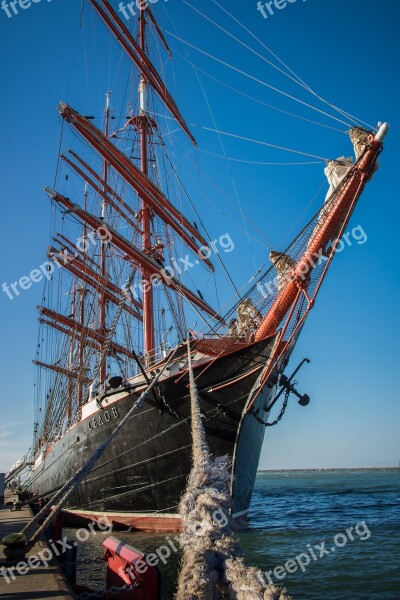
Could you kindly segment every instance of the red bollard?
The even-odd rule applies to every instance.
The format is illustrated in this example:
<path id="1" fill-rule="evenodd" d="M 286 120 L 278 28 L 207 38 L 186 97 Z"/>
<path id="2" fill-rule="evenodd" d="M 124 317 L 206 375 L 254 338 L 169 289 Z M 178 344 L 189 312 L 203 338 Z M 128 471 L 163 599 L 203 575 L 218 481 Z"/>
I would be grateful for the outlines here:
<path id="1" fill-rule="evenodd" d="M 60 510 L 52 523 L 52 524 L 50 529 L 51 533 L 50 537 L 55 541 L 62 540 L 63 536 L 62 535 L 62 513 Z M 53 505 L 50 510 L 54 511 L 55 507 Z"/>
<path id="2" fill-rule="evenodd" d="M 113 598 L 119 600 L 159 600 L 161 597 L 161 576 L 157 567 L 151 566 L 146 562 L 145 557 L 141 552 L 113 537 L 109 537 L 102 544 L 105 549 L 104 559 L 107 560 L 107 581 L 106 585 L 107 589 L 114 587 L 121 587 L 125 585 L 132 585 L 137 586 L 133 589 L 128 591 L 122 591 L 116 594 L 106 594 L 107 600 Z"/>

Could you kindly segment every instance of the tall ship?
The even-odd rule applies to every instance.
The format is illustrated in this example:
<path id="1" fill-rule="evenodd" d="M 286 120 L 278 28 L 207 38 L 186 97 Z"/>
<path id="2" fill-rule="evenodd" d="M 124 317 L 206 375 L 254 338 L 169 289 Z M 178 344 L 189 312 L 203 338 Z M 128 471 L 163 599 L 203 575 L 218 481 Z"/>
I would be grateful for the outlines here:
<path id="1" fill-rule="evenodd" d="M 270 251 L 268 265 L 249 280 L 223 308 L 213 306 L 193 282 L 195 268 L 214 275 L 215 266 L 222 269 L 224 252 L 234 249 L 229 233 L 214 239 L 197 209 L 197 199 L 188 194 L 171 151 L 171 130 L 179 128 L 189 144 L 196 145 L 196 139 L 153 61 L 150 40 L 167 61 L 171 50 L 149 6 L 136 11 L 134 30 L 108 0 L 88 0 L 95 19 L 94 26 L 105 26 L 130 62 L 134 73 L 129 84 L 132 100 L 122 116 L 115 113 L 112 94 L 107 93 L 102 122 L 61 101 L 57 108 L 65 129 L 73 133 L 74 148 L 61 148 L 55 185 L 44 188 L 54 208 L 51 241 L 47 251 L 45 292 L 39 310 L 40 335 L 36 358 L 34 447 L 29 487 L 35 496 L 48 499 L 65 484 L 112 432 L 156 376 L 160 377 L 148 399 L 138 409 L 69 499 L 64 511 L 69 520 L 95 519 L 106 514 L 111 521 L 139 529 L 173 531 L 181 527 L 177 509 L 191 466 L 191 425 L 187 339 L 190 339 L 191 356 L 209 448 L 214 455 L 231 457 L 231 489 L 234 519 L 244 520 L 248 512 L 264 437 L 278 406 L 282 417 L 290 393 L 296 393 L 301 405 L 308 405 L 309 396 L 297 393 L 293 378 L 286 374 L 289 359 L 365 186 L 375 173 L 388 125 L 380 123 L 374 130 L 356 123 L 348 132 L 356 156 L 328 161 L 325 169 L 330 189 L 321 207 L 287 247 Z M 165 121 L 173 125 L 163 132 Z"/>

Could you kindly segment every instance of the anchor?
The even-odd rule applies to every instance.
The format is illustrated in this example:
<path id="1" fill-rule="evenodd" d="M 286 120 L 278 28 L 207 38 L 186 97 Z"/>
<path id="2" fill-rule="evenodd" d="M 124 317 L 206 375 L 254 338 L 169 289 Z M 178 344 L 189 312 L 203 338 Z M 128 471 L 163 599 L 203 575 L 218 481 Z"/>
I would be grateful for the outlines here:
<path id="1" fill-rule="evenodd" d="M 292 374 L 289 378 L 282 373 L 280 376 L 280 384 L 281 388 L 278 393 L 270 404 L 266 409 L 266 411 L 270 411 L 283 393 L 285 391 L 292 393 L 298 398 L 298 403 L 302 406 L 307 406 L 310 401 L 309 395 L 305 394 L 300 394 L 294 386 L 297 385 L 297 381 L 293 381 L 295 376 L 305 363 L 310 363 L 310 359 L 304 358 L 299 364 Z"/>

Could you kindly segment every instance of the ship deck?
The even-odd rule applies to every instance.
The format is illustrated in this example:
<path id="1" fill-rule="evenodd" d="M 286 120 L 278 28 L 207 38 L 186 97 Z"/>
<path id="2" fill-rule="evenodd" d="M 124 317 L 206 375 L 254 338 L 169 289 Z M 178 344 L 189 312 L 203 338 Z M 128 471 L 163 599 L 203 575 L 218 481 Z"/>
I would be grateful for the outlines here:
<path id="1" fill-rule="evenodd" d="M 5 599 L 32 600 L 39 600 L 53 598 L 61 600 L 68 600 L 76 598 L 56 561 L 50 562 L 47 567 L 42 564 L 37 568 L 27 568 L 25 564 L 30 557 L 35 557 L 44 549 L 49 547 L 44 539 L 38 541 L 26 555 L 26 558 L 22 558 L 10 560 L 4 554 L 4 546 L 0 544 L 0 596 Z M 0 539 L 12 533 L 20 532 L 33 516 L 29 508 L 24 508 L 20 511 L 10 511 L 11 505 L 0 505 Z M 5 502 L 12 502 L 14 497 L 6 494 Z M 26 574 L 17 573 L 17 565 L 21 573 L 27 570 Z"/>

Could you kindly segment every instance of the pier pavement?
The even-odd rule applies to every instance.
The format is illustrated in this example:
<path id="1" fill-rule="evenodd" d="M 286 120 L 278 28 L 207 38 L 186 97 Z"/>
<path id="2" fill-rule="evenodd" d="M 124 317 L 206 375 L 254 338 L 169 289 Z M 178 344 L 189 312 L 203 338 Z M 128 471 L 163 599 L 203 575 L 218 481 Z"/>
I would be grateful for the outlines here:
<path id="1" fill-rule="evenodd" d="M 4 546 L 0 543 L 0 597 L 4 600 L 49 600 L 53 599 L 64 600 L 70 600 L 78 598 L 72 591 L 56 559 L 54 558 L 45 563 L 39 562 L 42 550 L 48 550 L 43 555 L 48 557 L 50 551 L 45 539 L 40 539 L 27 554 L 25 558 L 13 559 L 7 558 L 4 553 Z M 20 511 L 11 511 L 12 505 L 0 505 L 0 541 L 4 536 L 21 531 L 32 517 L 31 510 L 26 506 Z M 14 497 L 6 493 L 5 502 L 12 502 Z M 28 561 L 31 557 L 31 564 L 36 566 L 29 567 Z M 39 556 L 39 560 L 33 560 Z"/>

